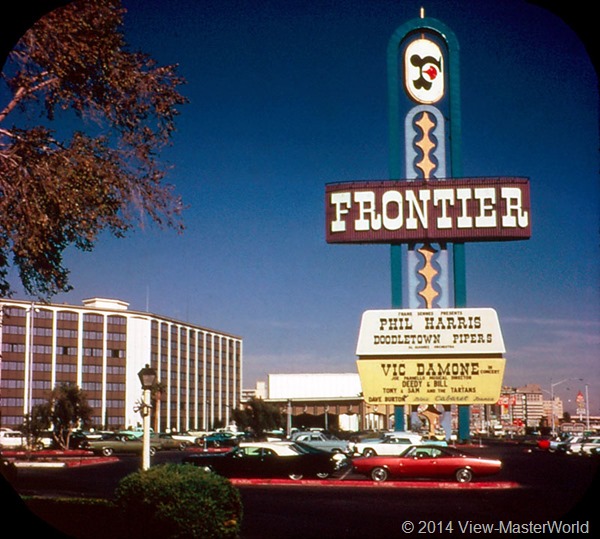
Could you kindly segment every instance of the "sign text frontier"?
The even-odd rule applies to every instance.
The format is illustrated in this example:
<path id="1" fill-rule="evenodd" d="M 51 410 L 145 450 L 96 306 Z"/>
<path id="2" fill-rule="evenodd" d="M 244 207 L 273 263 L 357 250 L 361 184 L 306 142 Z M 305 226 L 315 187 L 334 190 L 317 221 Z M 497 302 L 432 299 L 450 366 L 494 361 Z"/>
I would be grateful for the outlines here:
<path id="1" fill-rule="evenodd" d="M 531 233 L 529 181 L 523 178 L 473 178 L 467 179 L 355 182 L 326 185 L 326 240 L 330 243 L 384 243 L 430 241 L 479 241 L 529 239 Z"/>

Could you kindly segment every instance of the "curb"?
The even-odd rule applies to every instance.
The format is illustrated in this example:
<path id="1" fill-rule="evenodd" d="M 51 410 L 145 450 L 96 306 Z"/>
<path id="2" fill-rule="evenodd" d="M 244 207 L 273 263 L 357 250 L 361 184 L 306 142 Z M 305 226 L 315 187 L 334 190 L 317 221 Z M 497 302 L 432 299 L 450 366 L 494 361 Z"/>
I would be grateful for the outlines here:
<path id="1" fill-rule="evenodd" d="M 300 480 L 278 479 L 239 479 L 231 478 L 230 481 L 233 485 L 242 487 L 249 486 L 275 486 L 318 487 L 353 488 L 382 488 L 405 489 L 433 489 L 462 490 L 491 489 L 496 490 L 522 488 L 519 483 L 506 481 L 504 482 L 473 482 L 465 483 L 434 481 L 387 481 L 383 483 L 379 483 L 368 480 Z"/>

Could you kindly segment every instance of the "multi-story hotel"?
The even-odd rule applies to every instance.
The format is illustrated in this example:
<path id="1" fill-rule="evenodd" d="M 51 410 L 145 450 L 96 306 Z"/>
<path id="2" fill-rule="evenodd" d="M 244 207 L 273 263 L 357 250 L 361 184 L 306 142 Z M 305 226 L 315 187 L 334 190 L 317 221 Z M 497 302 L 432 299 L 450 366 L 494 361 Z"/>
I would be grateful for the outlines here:
<path id="1" fill-rule="evenodd" d="M 141 417 L 136 410 L 143 395 L 138 373 L 147 363 L 156 370 L 161 394 L 153 413 L 153 428 L 163 431 L 209 430 L 218 424 L 229 424 L 232 410 L 240 405 L 242 386 L 243 341 L 241 337 L 145 312 L 129 311 L 127 302 L 111 299 L 94 298 L 83 301 L 82 306 L 28 302 L 0 299 L 1 354 L 0 359 L 0 427 L 18 428 L 34 405 L 47 402 L 52 389 L 64 382 L 74 383 L 86 394 L 89 405 L 93 408 L 93 425 L 97 428 L 114 429 L 134 427 L 141 424 Z"/>

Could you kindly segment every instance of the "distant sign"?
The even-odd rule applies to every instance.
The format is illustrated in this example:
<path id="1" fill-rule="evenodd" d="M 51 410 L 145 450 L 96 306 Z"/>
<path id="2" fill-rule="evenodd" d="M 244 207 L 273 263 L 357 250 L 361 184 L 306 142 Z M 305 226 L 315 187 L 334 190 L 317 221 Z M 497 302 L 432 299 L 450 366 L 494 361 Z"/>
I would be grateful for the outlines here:
<path id="1" fill-rule="evenodd" d="M 496 311 L 490 308 L 428 309 L 406 310 L 400 309 L 378 310 L 368 310 L 363 313 L 359 334 L 356 353 L 360 357 L 368 356 L 377 358 L 395 356 L 444 355 L 469 354 L 503 354 L 505 349 Z"/>
<path id="2" fill-rule="evenodd" d="M 363 393 L 366 402 L 371 405 L 438 404 L 495 404 L 500 396 L 505 366 L 505 358 L 461 358 L 448 359 L 380 359 L 358 360 L 357 365 Z"/>
<path id="3" fill-rule="evenodd" d="M 464 242 L 469 241 L 514 240 L 528 239 L 531 235 L 530 202 L 529 181 L 524 178 L 472 178 L 468 179 L 427 180 L 389 180 L 327 184 L 326 189 L 326 242 L 331 243 L 400 243 L 442 241 Z"/>

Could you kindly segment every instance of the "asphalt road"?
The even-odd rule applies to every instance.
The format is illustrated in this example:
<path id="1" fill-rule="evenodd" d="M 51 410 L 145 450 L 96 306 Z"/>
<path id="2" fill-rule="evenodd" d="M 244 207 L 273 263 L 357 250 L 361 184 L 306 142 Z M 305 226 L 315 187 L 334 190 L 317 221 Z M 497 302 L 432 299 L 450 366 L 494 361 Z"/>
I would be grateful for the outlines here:
<path id="1" fill-rule="evenodd" d="M 244 506 L 242 539 L 298 538 L 309 539 L 364 539 L 412 537 L 500 537 L 534 531 L 534 526 L 545 526 L 542 536 L 555 534 L 549 526 L 569 525 L 570 536 L 598 536 L 600 525 L 597 518 L 596 483 L 600 459 L 548 453 L 511 445 L 473 447 L 470 452 L 501 458 L 505 464 L 501 474 L 484 483 L 464 485 L 448 482 L 401 482 L 376 488 L 368 479 L 349 475 L 350 482 L 328 480 L 317 484 L 308 482 L 274 485 L 239 484 Z M 115 463 L 67 469 L 21 470 L 12 487 L 21 495 L 28 494 L 72 496 L 111 497 L 121 477 L 139 468 L 139 458 L 127 456 Z M 154 457 L 153 464 L 181 459 L 183 453 L 165 452 Z"/>

